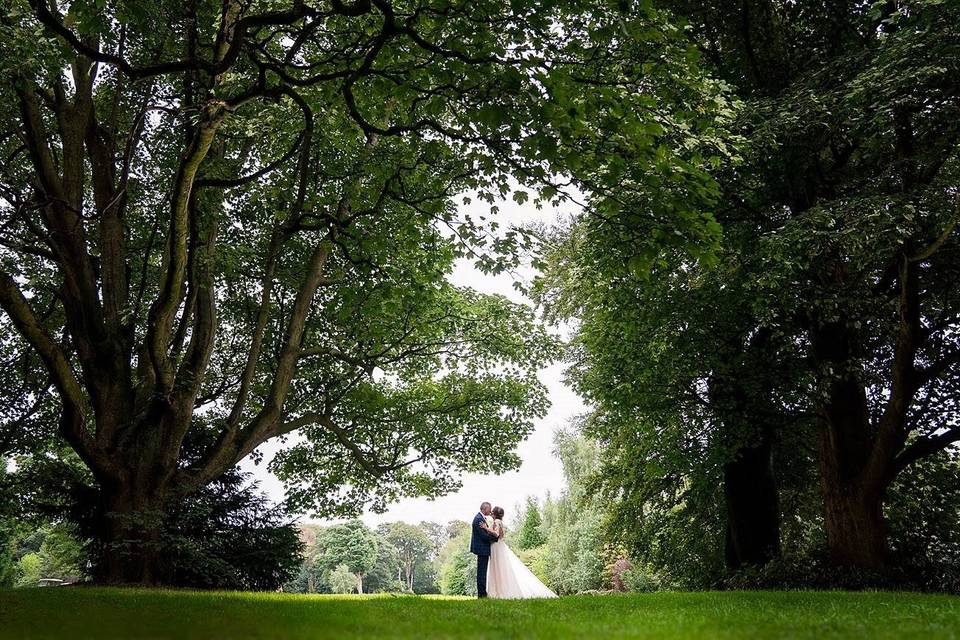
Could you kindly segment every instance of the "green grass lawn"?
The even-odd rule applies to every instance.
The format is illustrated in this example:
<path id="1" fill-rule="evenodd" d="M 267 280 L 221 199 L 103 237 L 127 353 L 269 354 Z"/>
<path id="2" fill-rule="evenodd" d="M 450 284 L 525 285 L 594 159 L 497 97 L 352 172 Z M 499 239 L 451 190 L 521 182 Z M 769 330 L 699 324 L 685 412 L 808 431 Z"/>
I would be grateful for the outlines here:
<path id="1" fill-rule="evenodd" d="M 479 639 L 538 638 L 557 640 L 568 638 L 897 638 L 960 638 L 960 597 L 891 593 L 781 592 L 670 593 L 566 597 L 556 600 L 502 601 L 401 596 L 352 597 L 55 587 L 41 589 L 0 591 L 0 635 L 1 639 L 88 638 L 100 640 L 149 638 L 153 639 L 328 638 L 470 638 Z"/>

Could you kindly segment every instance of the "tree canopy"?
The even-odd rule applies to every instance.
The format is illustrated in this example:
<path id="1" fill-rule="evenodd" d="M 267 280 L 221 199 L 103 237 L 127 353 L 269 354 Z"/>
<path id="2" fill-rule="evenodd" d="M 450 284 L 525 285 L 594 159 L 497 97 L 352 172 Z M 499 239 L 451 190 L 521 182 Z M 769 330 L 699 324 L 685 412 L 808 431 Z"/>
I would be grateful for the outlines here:
<path id="1" fill-rule="evenodd" d="M 571 382 L 595 407 L 585 429 L 603 444 L 605 464 L 600 476 L 611 503 L 611 530 L 643 557 L 656 559 L 665 569 L 686 567 L 692 580 L 718 585 L 725 567 L 767 563 L 780 553 L 782 537 L 795 549 L 816 547 L 811 530 L 825 533 L 825 554 L 833 564 L 879 570 L 894 562 L 884 518 L 885 499 L 905 495 L 892 485 L 929 456 L 951 459 L 960 433 L 955 427 L 958 376 L 956 248 L 960 40 L 955 3 L 917 1 L 847 5 L 723 0 L 709 3 L 668 2 L 662 5 L 687 20 L 706 67 L 729 82 L 740 99 L 730 140 L 738 153 L 715 168 L 716 197 L 684 201 L 712 213 L 723 228 L 723 240 L 712 261 L 679 250 L 663 250 L 646 263 L 635 260 L 635 247 L 591 214 L 581 216 L 552 239 L 540 299 L 552 314 L 580 320 L 569 353 Z"/>
<path id="2" fill-rule="evenodd" d="M 683 194 L 709 195 L 715 189 L 706 169 L 726 152 L 716 124 L 729 117 L 723 86 L 696 69 L 698 55 L 678 26 L 646 3 L 520 1 L 453 3 L 443 0 L 105 2 L 16 0 L 5 5 L 0 35 L 3 168 L 0 172 L 0 300 L 8 374 L 30 370 L 4 387 L 16 439 L 51 421 L 90 471 L 109 518 L 104 537 L 136 544 L 123 555 L 107 551 L 97 566 L 102 579 L 113 582 L 157 582 L 155 539 L 169 506 L 208 485 L 271 438 L 290 438 L 272 468 L 288 485 L 294 507 L 325 515 L 350 515 L 404 495 L 437 495 L 457 486 L 457 473 L 489 466 L 482 454 L 493 441 L 507 452 L 527 434 L 546 402 L 535 372 L 554 348 L 525 309 L 447 284 L 454 258 L 469 255 L 487 272 L 511 268 L 533 236 L 498 222 L 496 207 L 477 217 L 457 209 L 466 200 L 556 201 L 575 186 L 606 219 L 627 215 L 641 264 L 665 244 L 703 253 L 719 236 L 710 214 L 684 204 Z M 208 449 L 187 457 L 183 444 L 190 430 L 210 433 Z M 496 462 L 495 472 L 518 463 L 507 453 Z M 665 194 L 654 202 L 644 195 L 652 185 Z"/>

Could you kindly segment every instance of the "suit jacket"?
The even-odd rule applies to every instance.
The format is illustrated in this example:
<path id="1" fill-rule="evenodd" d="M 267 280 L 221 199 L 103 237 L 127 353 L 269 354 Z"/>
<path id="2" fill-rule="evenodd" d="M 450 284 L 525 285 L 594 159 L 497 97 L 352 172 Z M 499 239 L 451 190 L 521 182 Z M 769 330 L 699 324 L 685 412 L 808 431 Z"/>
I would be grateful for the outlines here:
<path id="1" fill-rule="evenodd" d="M 483 516 L 479 511 L 473 519 L 470 549 L 471 553 L 481 556 L 489 556 L 491 551 L 491 543 L 495 543 L 498 539 L 496 535 L 482 528 L 481 525 L 485 521 Z"/>

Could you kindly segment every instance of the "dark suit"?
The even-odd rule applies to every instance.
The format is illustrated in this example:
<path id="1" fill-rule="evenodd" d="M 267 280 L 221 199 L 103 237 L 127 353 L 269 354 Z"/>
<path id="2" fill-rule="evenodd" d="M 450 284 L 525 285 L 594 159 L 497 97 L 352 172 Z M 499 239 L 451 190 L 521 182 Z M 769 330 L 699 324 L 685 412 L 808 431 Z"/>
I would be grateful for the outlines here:
<path id="1" fill-rule="evenodd" d="M 496 535 L 482 528 L 481 525 L 485 522 L 483 514 L 478 512 L 473 520 L 470 548 L 471 552 L 477 555 L 477 589 L 478 597 L 482 598 L 487 597 L 486 584 L 487 571 L 492 543 L 495 543 L 498 539 Z"/>

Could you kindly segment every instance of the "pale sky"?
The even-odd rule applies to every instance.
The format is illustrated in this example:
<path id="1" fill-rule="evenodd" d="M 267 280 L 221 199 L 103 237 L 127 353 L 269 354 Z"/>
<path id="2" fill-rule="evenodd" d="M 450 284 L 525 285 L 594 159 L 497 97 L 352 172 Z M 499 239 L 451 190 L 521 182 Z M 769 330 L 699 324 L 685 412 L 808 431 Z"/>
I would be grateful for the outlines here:
<path id="1" fill-rule="evenodd" d="M 421 499 L 405 499 L 394 505 L 384 514 L 366 513 L 362 518 L 369 526 L 400 520 L 415 522 L 425 520 L 443 523 L 456 519 L 468 520 L 475 514 L 480 503 L 485 500 L 506 509 L 508 522 L 515 507 L 529 494 L 543 498 L 548 492 L 556 496 L 565 489 L 561 466 L 552 453 L 554 431 L 569 424 L 570 419 L 586 410 L 583 400 L 562 382 L 564 364 L 556 363 L 542 370 L 539 377 L 547 389 L 551 405 L 547 415 L 536 422 L 534 432 L 517 450 L 523 464 L 519 470 L 499 475 L 466 474 L 463 478 L 463 486 L 458 492 L 433 500 Z M 485 293 L 500 293 L 519 303 L 531 304 L 512 287 L 515 275 L 526 280 L 533 276 L 532 270 L 524 269 L 514 275 L 488 276 L 475 269 L 469 261 L 461 260 L 457 264 L 450 279 L 456 285 L 469 287 Z M 558 208 L 545 207 L 540 211 L 529 201 L 522 205 L 507 199 L 499 203 L 500 213 L 497 218 L 503 226 L 536 222 L 552 223 L 571 214 L 575 205 L 564 205 Z M 272 441 L 263 446 L 264 462 L 257 466 L 247 459 L 240 466 L 253 473 L 263 490 L 275 501 L 283 500 L 283 485 L 266 470 L 266 464 L 277 449 Z M 484 206 L 475 202 L 462 208 L 464 213 L 468 212 L 475 216 L 485 214 Z"/>

